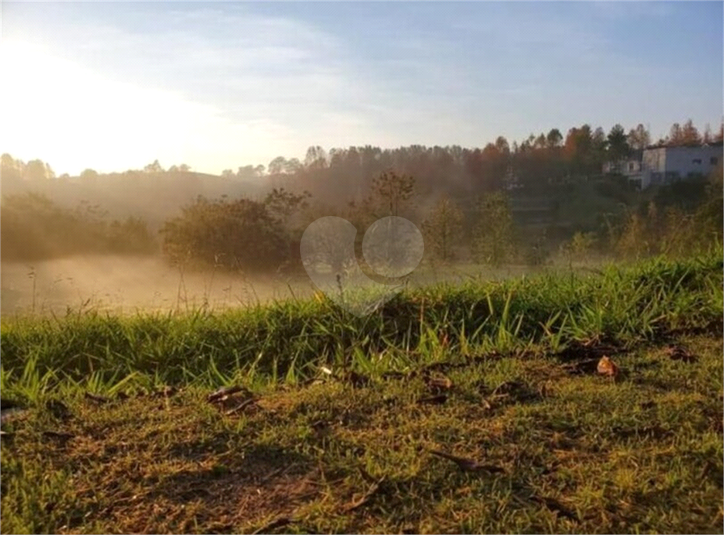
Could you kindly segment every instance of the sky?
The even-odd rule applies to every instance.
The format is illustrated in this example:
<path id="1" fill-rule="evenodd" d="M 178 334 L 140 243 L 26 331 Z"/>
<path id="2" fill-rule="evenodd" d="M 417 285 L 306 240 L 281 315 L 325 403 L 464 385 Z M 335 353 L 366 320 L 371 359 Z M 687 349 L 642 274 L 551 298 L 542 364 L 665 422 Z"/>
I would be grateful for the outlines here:
<path id="1" fill-rule="evenodd" d="M 77 174 L 88 167 L 102 172 L 138 169 L 157 159 L 164 167 L 185 162 L 197 171 L 218 174 L 224 169 L 268 163 L 277 156 L 304 158 L 308 146 L 319 145 L 326 149 L 364 145 L 392 148 L 410 144 L 481 147 L 503 134 L 511 142 L 558 127 L 562 131 L 587 123 L 608 130 L 618 122 L 628 129 L 641 123 L 649 127 L 654 141 L 667 133 L 672 123 L 692 119 L 702 130 L 708 122 L 715 131 L 723 119 L 723 2 L 267 2 L 122 2 L 3 2 L 0 50 L 0 150 L 25 161 L 39 157 L 59 173 Z"/>

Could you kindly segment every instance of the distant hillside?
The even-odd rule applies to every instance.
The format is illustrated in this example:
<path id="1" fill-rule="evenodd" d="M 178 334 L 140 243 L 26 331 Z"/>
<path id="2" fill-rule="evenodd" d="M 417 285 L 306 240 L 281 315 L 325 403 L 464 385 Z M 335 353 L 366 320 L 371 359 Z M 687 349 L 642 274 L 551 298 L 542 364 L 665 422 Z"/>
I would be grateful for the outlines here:
<path id="1" fill-rule="evenodd" d="M 84 201 L 92 205 L 97 205 L 112 218 L 122 218 L 130 215 L 139 217 L 146 221 L 151 229 L 158 229 L 164 220 L 177 214 L 180 208 L 200 195 L 216 199 L 220 196 L 262 198 L 266 189 L 262 182 L 187 171 L 168 171 L 156 173 L 137 171 L 122 172 L 92 176 L 46 179 L 30 181 L 4 175 L 2 181 L 2 192 L 3 196 L 31 191 L 44 194 L 61 207 L 74 208 Z"/>

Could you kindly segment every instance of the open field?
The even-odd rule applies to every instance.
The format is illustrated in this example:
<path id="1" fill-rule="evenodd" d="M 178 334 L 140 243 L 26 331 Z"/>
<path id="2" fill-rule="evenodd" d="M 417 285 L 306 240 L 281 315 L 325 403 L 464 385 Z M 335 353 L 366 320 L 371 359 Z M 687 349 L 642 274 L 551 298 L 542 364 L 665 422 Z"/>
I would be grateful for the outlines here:
<path id="1" fill-rule="evenodd" d="M 225 311 L 196 309 L 186 313 L 144 313 L 128 317 L 80 310 L 57 316 L 2 318 L 2 398 L 26 409 L 4 414 L 2 446 L 2 532 L 640 532 L 722 532 L 722 252 L 680 262 L 653 260 L 628 268 L 612 266 L 598 273 L 557 275 L 409 289 L 362 319 L 345 313 L 320 296 Z M 595 366 L 605 354 L 621 368 L 615 378 L 598 375 Z M 215 388 L 242 385 L 244 390 L 212 404 L 207 397 Z"/>

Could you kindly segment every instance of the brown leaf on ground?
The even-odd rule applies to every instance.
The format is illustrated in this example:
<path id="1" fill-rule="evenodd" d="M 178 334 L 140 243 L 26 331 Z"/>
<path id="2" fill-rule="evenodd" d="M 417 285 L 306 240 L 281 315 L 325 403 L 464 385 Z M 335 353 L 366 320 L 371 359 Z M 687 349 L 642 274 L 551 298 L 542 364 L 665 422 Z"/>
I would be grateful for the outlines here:
<path id="1" fill-rule="evenodd" d="M 617 376 L 620 372 L 618 365 L 614 362 L 607 356 L 603 356 L 599 361 L 597 365 L 597 373 L 604 376 L 613 377 Z"/>

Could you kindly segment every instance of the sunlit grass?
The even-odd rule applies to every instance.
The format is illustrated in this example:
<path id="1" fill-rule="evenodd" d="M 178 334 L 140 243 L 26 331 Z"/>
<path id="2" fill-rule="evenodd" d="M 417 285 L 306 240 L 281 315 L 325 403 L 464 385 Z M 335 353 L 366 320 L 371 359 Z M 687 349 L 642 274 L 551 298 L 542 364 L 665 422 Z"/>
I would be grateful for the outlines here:
<path id="1" fill-rule="evenodd" d="M 133 374 L 149 375 L 164 383 L 181 384 L 196 380 L 216 382 L 215 370 L 227 377 L 242 376 L 252 371 L 267 376 L 305 378 L 322 363 L 353 363 L 356 352 L 385 354 L 385 367 L 407 366 L 412 354 L 434 356 L 441 347 L 463 356 L 494 350 L 501 353 L 560 351 L 572 343 L 601 339 L 621 345 L 634 345 L 673 332 L 709 329 L 722 323 L 722 256 L 716 254 L 680 262 L 653 260 L 631 267 L 610 266 L 598 274 L 545 275 L 486 283 L 442 284 L 404 291 L 363 317 L 350 314 L 327 298 L 293 299 L 220 312 L 202 308 L 180 313 L 142 313 L 124 316 L 90 310 L 49 317 L 22 316 L 2 318 L 2 352 L 3 388 L 14 388 L 30 375 L 29 366 L 48 388 L 68 378 L 79 382 L 93 375 L 104 381 L 116 381 Z"/>
<path id="2" fill-rule="evenodd" d="M 62 317 L 26 316 L 3 317 L 0 374 L 2 397 L 25 408 L 3 423 L 2 532 L 403 532 L 718 532 L 722 522 L 722 429 L 721 408 L 722 254 L 677 261 L 652 260 L 630 267 L 610 266 L 599 273 L 548 275 L 484 283 L 446 284 L 406 290 L 364 317 L 348 313 L 321 295 L 220 312 L 207 309 L 126 316 L 91 310 L 70 311 Z M 231 384 L 245 385 L 257 400 L 242 411 L 224 415 L 204 399 L 212 389 Z M 433 449 L 476 460 L 496 468 L 493 472 L 464 472 L 452 462 L 429 453 Z M 614 380 L 596 375 L 595 364 L 603 353 L 613 357 L 623 373 Z M 664 350 L 667 343 L 686 344 L 697 358 L 673 361 Z M 171 384 L 181 390 L 174 396 L 161 394 Z"/>

